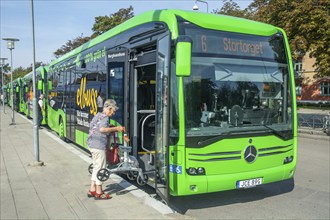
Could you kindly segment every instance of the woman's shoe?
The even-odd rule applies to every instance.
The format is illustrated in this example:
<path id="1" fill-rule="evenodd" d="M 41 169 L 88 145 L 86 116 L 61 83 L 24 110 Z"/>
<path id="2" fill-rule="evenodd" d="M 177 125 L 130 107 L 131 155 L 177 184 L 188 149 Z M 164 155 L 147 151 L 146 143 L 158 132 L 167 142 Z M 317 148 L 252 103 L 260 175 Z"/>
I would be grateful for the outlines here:
<path id="1" fill-rule="evenodd" d="M 103 192 L 100 194 L 95 193 L 94 198 L 96 200 L 105 200 L 113 198 L 111 196 L 111 195 Z"/>
<path id="2" fill-rule="evenodd" d="M 87 195 L 89 198 L 94 197 L 95 197 L 96 191 L 91 191 L 89 190 L 87 194 Z"/>

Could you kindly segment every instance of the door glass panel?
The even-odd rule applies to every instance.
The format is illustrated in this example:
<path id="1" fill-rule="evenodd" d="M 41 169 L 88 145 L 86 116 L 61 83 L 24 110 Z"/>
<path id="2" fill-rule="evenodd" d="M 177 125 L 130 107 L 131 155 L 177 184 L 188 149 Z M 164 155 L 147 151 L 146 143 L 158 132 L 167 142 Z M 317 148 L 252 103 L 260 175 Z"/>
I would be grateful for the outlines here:
<path id="1" fill-rule="evenodd" d="M 126 53 L 123 51 L 116 52 L 118 51 L 114 52 L 109 52 L 108 55 L 108 66 L 109 88 L 109 98 L 115 100 L 119 109 L 117 110 L 115 115 L 111 117 L 111 119 L 121 124 L 123 124 L 124 112 L 124 75 L 125 67 Z"/>
<path id="2" fill-rule="evenodd" d="M 157 75 L 156 79 L 157 83 L 156 90 L 157 97 L 156 102 L 156 113 L 157 111 L 156 120 L 156 169 L 158 173 L 158 178 L 156 184 L 156 189 L 159 194 L 163 197 L 166 201 L 168 197 L 168 172 L 167 168 L 168 166 L 167 162 L 168 160 L 167 156 L 168 138 L 168 68 L 169 50 L 170 40 L 168 35 L 158 41 L 157 66 Z"/>

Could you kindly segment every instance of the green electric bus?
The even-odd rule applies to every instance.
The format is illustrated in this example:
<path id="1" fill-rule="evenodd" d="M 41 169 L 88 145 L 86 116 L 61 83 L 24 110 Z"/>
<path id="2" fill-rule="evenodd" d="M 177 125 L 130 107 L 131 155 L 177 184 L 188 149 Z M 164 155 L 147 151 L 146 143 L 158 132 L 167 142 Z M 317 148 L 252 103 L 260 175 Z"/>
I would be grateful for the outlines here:
<path id="1" fill-rule="evenodd" d="M 11 84 L 9 81 L 6 85 L 6 93 L 7 105 L 11 107 Z"/>
<path id="2" fill-rule="evenodd" d="M 33 88 L 33 72 L 31 71 L 30 73 L 26 74 L 23 78 L 23 89 L 22 87 L 23 93 L 23 100 L 22 106 L 21 108 L 23 113 L 29 118 L 33 118 L 33 99 L 34 95 Z M 37 91 L 36 92 L 36 98 L 38 99 L 40 96 L 40 94 L 44 94 L 45 98 L 44 102 L 47 103 L 48 86 L 47 73 L 48 67 L 46 66 L 41 66 L 37 68 L 36 67 L 35 73 L 36 71 L 36 77 L 35 79 Z M 47 109 L 48 105 L 46 103 L 45 106 L 45 110 L 43 113 L 43 118 L 42 125 L 48 124 L 47 123 Z"/>
<path id="3" fill-rule="evenodd" d="M 11 82 L 10 82 L 5 86 L 7 87 L 6 94 L 8 102 L 7 101 L 8 106 L 12 107 L 12 100 L 14 103 L 14 110 L 18 112 L 23 112 L 21 111 L 22 103 L 22 99 L 23 95 L 22 90 L 23 81 L 22 78 L 17 78 Z M 12 90 L 11 83 L 13 84 L 13 93 L 11 93 L 11 88 Z M 11 96 L 13 95 L 13 101 L 11 97 Z"/>
<path id="4" fill-rule="evenodd" d="M 32 72 L 31 72 L 27 74 L 23 77 L 24 85 L 23 91 L 24 93 L 23 99 L 24 98 L 23 108 L 23 112 L 28 118 L 32 118 L 33 114 L 32 101 L 33 92 L 32 83 Z"/>
<path id="5" fill-rule="evenodd" d="M 117 102 L 119 109 L 109 123 L 124 125 L 127 129 L 133 149 L 132 153 L 138 160 L 141 168 L 148 174 L 149 182 L 163 199 L 167 200 L 172 196 L 190 195 L 251 187 L 293 178 L 297 159 L 297 121 L 293 69 L 287 37 L 282 29 L 266 24 L 234 17 L 188 11 L 172 10 L 157 10 L 141 14 L 108 31 L 51 63 L 49 67 L 48 78 L 53 102 L 52 107 L 48 106 L 48 125 L 62 137 L 85 147 L 90 121 L 101 108 L 100 103 L 109 97 Z"/>
<path id="6" fill-rule="evenodd" d="M 8 104 L 8 93 L 7 95 L 8 88 L 8 84 L 4 85 L 3 86 L 3 90 L 0 91 L 3 92 L 3 104 Z"/>
<path id="7" fill-rule="evenodd" d="M 13 80 L 13 96 L 14 106 L 14 110 L 18 112 L 21 112 L 22 95 L 22 78 L 15 78 L 17 79 Z"/>
<path id="8" fill-rule="evenodd" d="M 6 93 L 7 105 L 11 107 L 11 83 L 10 82 L 5 85 L 7 86 Z"/>

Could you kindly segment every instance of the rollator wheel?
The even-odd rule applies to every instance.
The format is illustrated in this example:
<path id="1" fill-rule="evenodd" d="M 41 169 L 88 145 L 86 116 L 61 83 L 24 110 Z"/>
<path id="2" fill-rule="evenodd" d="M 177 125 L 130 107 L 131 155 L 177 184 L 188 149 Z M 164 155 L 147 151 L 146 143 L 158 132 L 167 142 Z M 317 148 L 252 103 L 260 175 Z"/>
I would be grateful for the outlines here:
<path id="1" fill-rule="evenodd" d="M 93 168 L 93 163 L 91 163 L 88 168 L 89 175 L 90 174 L 92 174 Z"/>
<path id="2" fill-rule="evenodd" d="M 146 184 L 148 181 L 148 175 L 144 174 L 143 175 L 143 179 L 139 176 L 141 175 L 138 175 L 136 180 L 138 185 L 142 186 L 146 185 Z"/>
<path id="3" fill-rule="evenodd" d="M 108 170 L 109 169 L 104 168 L 100 169 L 97 173 L 97 179 L 101 181 L 105 181 L 109 179 L 110 175 L 110 171 Z"/>
<path id="4" fill-rule="evenodd" d="M 130 172 L 126 172 L 128 173 L 126 174 L 128 179 L 132 181 L 136 180 L 137 176 L 138 176 L 138 172 L 134 171 L 128 171 Z"/>

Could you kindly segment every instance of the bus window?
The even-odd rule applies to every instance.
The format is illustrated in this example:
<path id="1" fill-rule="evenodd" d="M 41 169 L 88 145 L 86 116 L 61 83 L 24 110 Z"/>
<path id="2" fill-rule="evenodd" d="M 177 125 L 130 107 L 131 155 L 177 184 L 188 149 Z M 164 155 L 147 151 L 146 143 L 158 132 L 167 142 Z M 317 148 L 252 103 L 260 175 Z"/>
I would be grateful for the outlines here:
<path id="1" fill-rule="evenodd" d="M 155 70 L 156 66 L 154 65 L 147 65 L 149 66 L 145 66 L 137 68 L 138 74 L 138 110 L 150 110 L 155 109 Z"/>
<path id="2" fill-rule="evenodd" d="M 234 130 L 249 131 L 253 129 L 263 129 L 267 130 L 270 125 L 272 129 L 280 130 L 283 134 L 283 139 L 291 136 L 291 126 L 290 103 L 288 98 L 290 89 L 287 85 L 288 79 L 288 65 L 285 61 L 283 51 L 269 45 L 269 41 L 276 45 L 282 42 L 279 38 L 275 43 L 272 37 L 268 37 L 246 36 L 232 33 L 230 34 L 218 31 L 210 31 L 209 36 L 210 41 L 216 36 L 223 40 L 224 43 L 223 50 L 213 50 L 203 53 L 197 53 L 200 49 L 196 43 L 193 51 L 191 76 L 184 78 L 187 124 L 186 123 L 187 134 L 195 137 L 197 132 L 199 136 L 209 131 L 209 129 L 220 134 Z M 257 56 L 256 52 L 245 50 L 237 52 L 226 52 L 228 40 L 239 42 L 240 39 L 248 45 L 256 45 L 264 50 Z"/>
<path id="3" fill-rule="evenodd" d="M 59 71 L 58 78 L 58 86 L 63 86 L 64 84 L 64 74 L 65 74 L 62 70 L 60 73 Z"/>
<path id="4" fill-rule="evenodd" d="M 118 106 L 120 110 L 116 112 L 116 113 L 113 117 L 117 122 L 122 123 L 123 123 L 122 117 L 123 118 L 124 99 L 123 80 L 124 68 L 124 64 L 122 61 L 121 63 L 117 63 L 113 65 L 109 65 L 109 99 L 113 99 L 117 102 L 117 106 Z"/>
<path id="5" fill-rule="evenodd" d="M 81 82 L 82 77 L 82 73 L 80 72 L 75 72 L 77 73 L 73 75 L 75 75 L 75 84 L 80 84 Z"/>
<path id="6" fill-rule="evenodd" d="M 86 79 L 88 82 L 92 82 L 97 80 L 97 73 L 95 72 L 91 73 L 86 74 Z"/>

